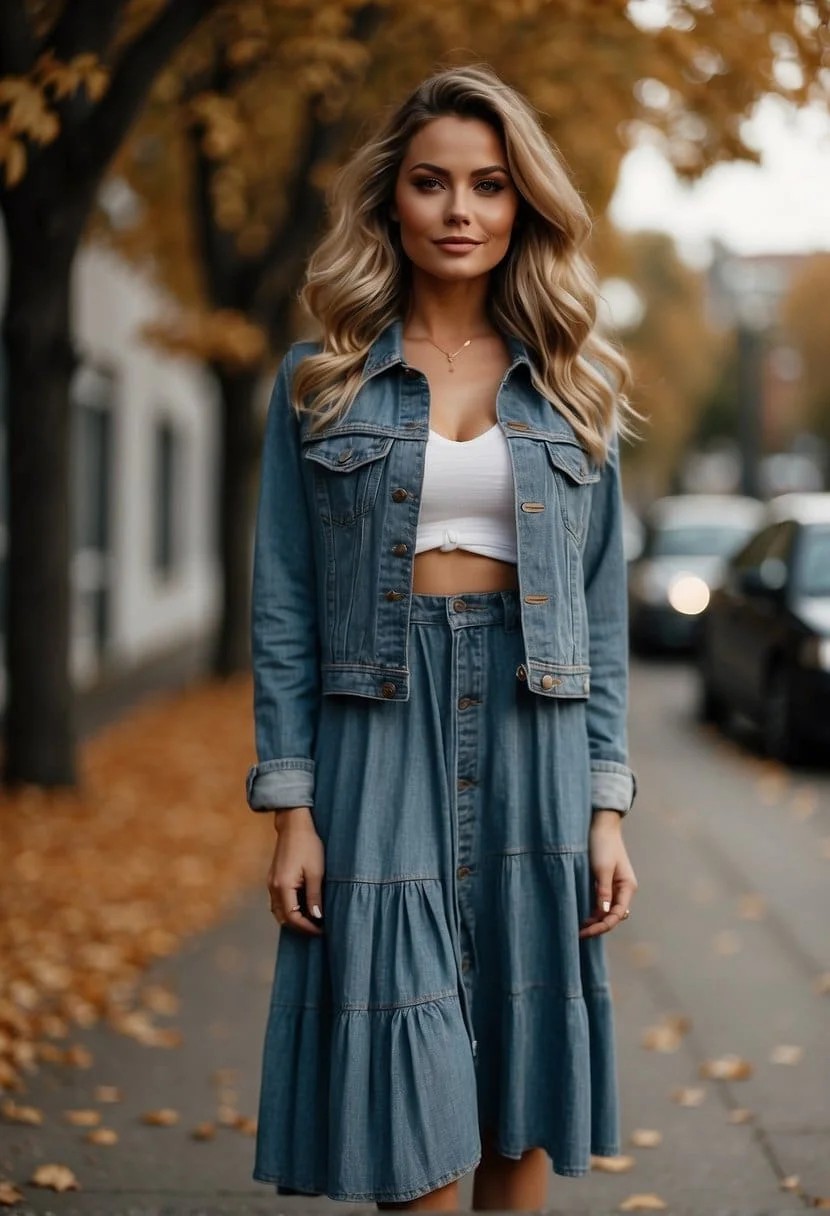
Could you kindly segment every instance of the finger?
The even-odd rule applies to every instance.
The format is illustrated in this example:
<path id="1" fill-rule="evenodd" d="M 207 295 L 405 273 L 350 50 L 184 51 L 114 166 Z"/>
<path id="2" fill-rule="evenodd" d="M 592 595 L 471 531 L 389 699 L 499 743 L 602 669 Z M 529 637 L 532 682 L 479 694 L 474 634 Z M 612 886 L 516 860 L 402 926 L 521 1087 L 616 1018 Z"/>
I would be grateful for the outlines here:
<path id="1" fill-rule="evenodd" d="M 322 928 L 317 925 L 307 916 L 303 914 L 300 899 L 300 893 L 301 887 L 290 887 L 287 892 L 291 897 L 291 903 L 286 909 L 286 926 L 301 932 L 316 936 L 322 934 Z"/>
<path id="2" fill-rule="evenodd" d="M 613 900 L 613 885 L 614 869 L 611 865 L 606 867 L 598 868 L 595 874 L 596 888 L 596 913 L 600 918 L 610 912 Z"/>
<path id="3" fill-rule="evenodd" d="M 314 875 L 306 874 L 305 885 L 306 905 L 314 923 L 323 919 L 322 903 L 322 875 Z"/>

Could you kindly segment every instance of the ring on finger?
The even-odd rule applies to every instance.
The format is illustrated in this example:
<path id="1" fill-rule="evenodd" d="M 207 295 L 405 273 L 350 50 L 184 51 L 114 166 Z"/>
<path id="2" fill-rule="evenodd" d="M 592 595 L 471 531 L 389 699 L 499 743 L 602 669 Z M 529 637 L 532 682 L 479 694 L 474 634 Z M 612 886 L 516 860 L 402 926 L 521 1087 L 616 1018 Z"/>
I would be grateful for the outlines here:
<path id="1" fill-rule="evenodd" d="M 622 915 L 622 920 L 629 918 L 630 914 L 630 910 L 629 909 L 625 909 Z"/>
<path id="2" fill-rule="evenodd" d="M 289 912 L 293 913 L 301 910 L 300 905 L 296 904 L 290 908 Z"/>

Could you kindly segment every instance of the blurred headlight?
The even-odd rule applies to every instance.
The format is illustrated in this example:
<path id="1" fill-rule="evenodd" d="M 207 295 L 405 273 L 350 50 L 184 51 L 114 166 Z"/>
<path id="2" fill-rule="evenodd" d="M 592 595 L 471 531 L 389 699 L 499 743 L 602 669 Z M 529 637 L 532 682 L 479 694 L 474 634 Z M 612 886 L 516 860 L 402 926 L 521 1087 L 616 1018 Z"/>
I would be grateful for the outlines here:
<path id="1" fill-rule="evenodd" d="M 804 640 L 800 650 L 800 659 L 803 666 L 820 669 L 826 671 L 830 671 L 830 638 L 811 637 Z"/>
<path id="2" fill-rule="evenodd" d="M 678 612 L 684 615 L 695 616 L 703 612 L 709 603 L 710 595 L 709 587 L 703 579 L 696 575 L 687 574 L 677 576 L 671 583 L 668 589 L 668 600 L 671 606 Z"/>

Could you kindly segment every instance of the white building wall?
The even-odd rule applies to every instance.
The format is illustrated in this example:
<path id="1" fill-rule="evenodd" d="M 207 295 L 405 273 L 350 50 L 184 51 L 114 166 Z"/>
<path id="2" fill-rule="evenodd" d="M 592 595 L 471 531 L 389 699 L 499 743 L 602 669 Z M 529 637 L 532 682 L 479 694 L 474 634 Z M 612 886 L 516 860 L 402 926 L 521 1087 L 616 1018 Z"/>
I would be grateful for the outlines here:
<path id="1" fill-rule="evenodd" d="M 216 561 L 216 471 L 218 467 L 218 404 L 215 387 L 209 375 L 196 362 L 166 355 L 139 338 L 142 325 L 157 318 L 163 302 L 155 291 L 109 251 L 90 247 L 79 256 L 74 284 L 76 336 L 80 350 L 92 363 L 112 367 L 116 376 L 116 392 L 112 505 L 113 586 L 110 657 L 130 663 L 208 630 L 218 611 L 219 572 Z M 160 579 L 154 570 L 152 545 L 154 517 L 154 440 L 156 422 L 166 419 L 173 423 L 183 440 L 183 468 L 176 513 L 182 559 L 171 579 Z"/>

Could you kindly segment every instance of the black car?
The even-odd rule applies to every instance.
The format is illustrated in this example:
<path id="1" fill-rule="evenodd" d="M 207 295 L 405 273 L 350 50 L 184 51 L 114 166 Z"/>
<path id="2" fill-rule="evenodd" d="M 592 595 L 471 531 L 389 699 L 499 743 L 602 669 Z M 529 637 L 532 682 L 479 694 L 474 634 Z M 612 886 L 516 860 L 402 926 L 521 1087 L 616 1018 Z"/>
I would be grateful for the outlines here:
<path id="1" fill-rule="evenodd" d="M 702 691 L 701 708 L 704 719 L 718 720 L 735 710 L 756 721 L 762 729 L 765 748 L 771 756 L 788 761 L 799 759 L 807 744 L 830 743 L 830 493 L 786 495 L 771 502 L 765 523 L 728 563 L 722 586 L 715 591 L 703 617 L 698 657 Z"/>

